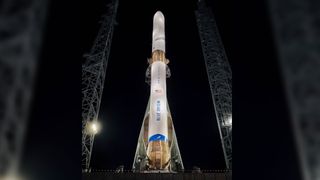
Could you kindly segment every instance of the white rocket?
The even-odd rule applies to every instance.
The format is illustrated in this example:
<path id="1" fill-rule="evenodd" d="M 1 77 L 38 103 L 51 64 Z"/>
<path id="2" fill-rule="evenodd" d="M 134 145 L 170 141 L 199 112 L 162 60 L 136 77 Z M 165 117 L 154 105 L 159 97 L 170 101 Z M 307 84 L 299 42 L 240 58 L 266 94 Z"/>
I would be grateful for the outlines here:
<path id="1" fill-rule="evenodd" d="M 166 94 L 166 66 L 165 57 L 162 62 L 159 55 L 165 53 L 165 43 L 164 20 L 164 16 L 159 10 L 154 16 L 153 24 L 152 45 L 152 54 L 156 54 L 156 58 L 152 58 L 151 71 L 151 82 L 150 87 L 151 85 L 150 98 L 150 114 L 148 140 L 150 141 L 159 140 L 163 140 L 163 141 L 167 140 L 168 135 L 167 114 L 167 109 L 166 105 L 167 101 Z"/>
<path id="2" fill-rule="evenodd" d="M 167 167 L 170 157 L 168 141 L 168 112 L 167 107 L 166 84 L 166 68 L 168 61 L 165 57 L 165 20 L 163 14 L 159 11 L 157 11 L 154 16 L 153 22 L 152 43 L 152 57 L 149 62 L 151 66 L 151 80 L 150 85 L 151 89 L 150 94 L 150 114 L 149 118 L 148 139 L 148 148 L 147 153 L 150 160 L 151 164 L 150 166 L 154 169 L 167 169 Z"/>

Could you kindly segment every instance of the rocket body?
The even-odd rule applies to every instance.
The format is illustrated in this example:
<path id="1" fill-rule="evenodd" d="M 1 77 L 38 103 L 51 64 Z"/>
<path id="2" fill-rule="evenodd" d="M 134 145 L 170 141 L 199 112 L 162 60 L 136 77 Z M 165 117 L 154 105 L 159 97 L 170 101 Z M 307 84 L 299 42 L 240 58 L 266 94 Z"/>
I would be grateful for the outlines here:
<path id="1" fill-rule="evenodd" d="M 164 56 L 165 54 L 165 40 L 164 19 L 164 15 L 159 11 L 155 13 L 153 21 L 152 44 L 151 74 L 150 93 L 150 117 L 149 121 L 148 142 L 157 140 L 166 141 L 168 137 L 167 109 L 166 102 L 167 104 L 166 89 L 166 60 Z"/>
<path id="2" fill-rule="evenodd" d="M 158 61 L 152 63 L 151 70 L 151 78 L 150 109 L 150 114 L 148 140 L 149 142 L 157 140 L 166 141 L 168 137 L 168 132 L 167 113 L 167 109 L 166 105 L 167 101 L 166 92 L 166 64 L 162 62 Z"/>
<path id="3" fill-rule="evenodd" d="M 150 112 L 149 117 L 148 140 L 147 154 L 148 156 L 150 169 L 159 170 L 164 170 L 168 169 L 168 166 L 170 157 L 168 139 L 168 112 L 167 107 L 166 84 L 166 68 L 168 61 L 165 57 L 165 40 L 164 19 L 164 15 L 159 11 L 155 13 L 153 21 L 152 44 L 152 57 L 149 62 L 151 66 L 150 98 Z"/>

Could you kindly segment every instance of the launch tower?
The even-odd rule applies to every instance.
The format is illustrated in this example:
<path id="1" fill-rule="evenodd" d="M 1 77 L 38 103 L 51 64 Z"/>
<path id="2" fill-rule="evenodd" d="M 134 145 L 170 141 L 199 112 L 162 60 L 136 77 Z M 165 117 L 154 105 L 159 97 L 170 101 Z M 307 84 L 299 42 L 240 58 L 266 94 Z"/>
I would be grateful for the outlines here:
<path id="1" fill-rule="evenodd" d="M 116 24 L 116 17 L 118 5 L 118 0 L 113 0 L 108 6 L 108 13 L 103 17 L 101 27 L 96 38 L 93 46 L 89 54 L 85 55 L 85 61 L 82 66 L 82 171 L 85 172 L 90 169 L 90 162 L 94 139 L 94 137 L 97 131 L 97 123 L 104 83 L 107 66 L 110 52 L 113 33 L 114 27 Z"/>
<path id="2" fill-rule="evenodd" d="M 43 40 L 43 35 L 47 18 L 48 0 L 32 0 L 28 1 L 10 0 L 1 0 L 0 31 L 0 107 L 0 179 L 5 180 L 19 178 L 20 171 L 25 144 L 25 136 L 28 129 L 28 124 L 33 99 L 35 81 L 37 77 L 38 62 L 41 56 Z"/>
<path id="3" fill-rule="evenodd" d="M 232 169 L 232 82 L 232 74 L 231 70 L 217 27 L 211 10 L 205 4 L 204 0 L 200 0 L 198 4 L 198 9 L 195 13 L 202 47 L 203 54 L 207 71 L 208 78 L 215 112 L 216 117 L 219 129 L 220 137 L 222 142 L 222 146 L 225 158 L 226 166 L 227 169 Z"/>

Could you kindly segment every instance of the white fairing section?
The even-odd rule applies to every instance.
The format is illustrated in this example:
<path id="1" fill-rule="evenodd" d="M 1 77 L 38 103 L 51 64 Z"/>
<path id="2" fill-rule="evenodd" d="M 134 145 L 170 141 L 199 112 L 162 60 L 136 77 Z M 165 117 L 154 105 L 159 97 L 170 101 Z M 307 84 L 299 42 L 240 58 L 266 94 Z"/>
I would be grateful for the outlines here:
<path id="1" fill-rule="evenodd" d="M 167 113 L 167 108 L 166 104 L 167 100 L 166 93 L 166 66 L 165 62 L 157 61 L 151 64 L 151 78 L 150 111 L 149 128 L 148 135 L 148 139 L 149 141 L 158 140 L 167 140 L 168 136 Z M 162 138 L 160 139 L 154 139 L 156 138 Z"/>
<path id="2" fill-rule="evenodd" d="M 164 15 L 159 11 L 157 11 L 154 16 L 153 23 L 152 43 L 152 52 L 154 52 L 156 50 L 160 50 L 164 52 L 165 52 L 165 22 Z"/>

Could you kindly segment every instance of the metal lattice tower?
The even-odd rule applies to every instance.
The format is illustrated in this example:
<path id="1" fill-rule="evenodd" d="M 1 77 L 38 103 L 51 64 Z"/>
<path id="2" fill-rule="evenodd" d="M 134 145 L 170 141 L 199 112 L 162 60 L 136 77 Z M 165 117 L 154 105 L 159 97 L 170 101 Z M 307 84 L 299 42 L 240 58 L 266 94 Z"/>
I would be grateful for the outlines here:
<path id="1" fill-rule="evenodd" d="M 107 65 L 110 52 L 111 45 L 114 27 L 116 23 L 116 17 L 118 5 L 118 0 L 113 0 L 108 6 L 108 13 L 104 15 L 102 20 L 102 24 L 94 43 L 92 48 L 89 54 L 84 56 L 86 59 L 82 67 L 82 170 L 85 171 L 89 170 L 90 161 L 94 139 L 94 133 L 90 133 L 88 130 L 88 126 L 90 122 L 97 121 L 99 112 L 104 83 Z"/>
<path id="2" fill-rule="evenodd" d="M 302 169 L 302 176 L 304 180 L 320 180 L 320 113 L 319 109 L 320 105 L 320 65 L 319 61 L 320 57 L 320 30 L 319 21 L 320 13 L 319 9 L 320 5 L 320 1 L 314 0 L 285 0 L 281 1 L 273 0 L 268 0 L 269 6 L 277 50 L 281 68 L 290 112 L 298 151 L 298 155 Z"/>
<path id="3" fill-rule="evenodd" d="M 232 83 L 232 74 L 230 66 L 228 62 L 222 42 L 211 10 L 206 6 L 204 1 L 200 1 L 198 4 L 198 9 L 195 13 L 202 47 L 203 54 L 206 66 L 209 83 L 217 121 L 220 135 L 227 168 L 232 170 Z"/>
<path id="4" fill-rule="evenodd" d="M 5 179 L 16 175 L 19 170 L 20 158 L 22 154 L 23 144 L 32 98 L 33 87 L 39 55 L 45 21 L 47 5 L 47 0 L 30 0 L 26 1 L 14 0 L 5 0 L 0 3 L 0 79 L 0 168 L 0 179 Z"/>

